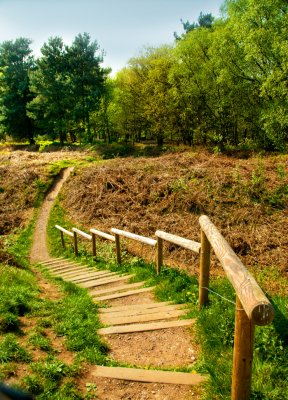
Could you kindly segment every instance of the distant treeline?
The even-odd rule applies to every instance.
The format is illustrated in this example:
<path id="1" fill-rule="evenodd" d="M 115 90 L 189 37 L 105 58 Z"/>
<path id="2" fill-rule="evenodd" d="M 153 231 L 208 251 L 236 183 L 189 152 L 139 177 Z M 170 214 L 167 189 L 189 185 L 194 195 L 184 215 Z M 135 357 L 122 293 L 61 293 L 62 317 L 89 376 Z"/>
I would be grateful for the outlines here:
<path id="1" fill-rule="evenodd" d="M 109 77 L 109 70 L 101 67 L 103 58 L 96 41 L 92 43 L 88 34 L 78 35 L 71 46 L 65 46 L 61 38 L 50 38 L 41 49 L 42 55 L 36 60 L 31 56 L 30 40 L 22 38 L 0 44 L 0 136 L 21 139 L 28 138 L 32 144 L 35 138 L 43 135 L 47 138 L 92 143 L 96 140 L 137 142 L 150 139 L 160 145 L 168 141 L 192 145 L 199 144 L 212 146 L 220 150 L 227 148 L 263 148 L 267 150 L 283 150 L 287 144 L 288 134 L 288 4 L 286 0 L 226 0 L 222 6 L 222 18 L 214 19 L 211 14 L 200 14 L 198 21 L 193 23 L 182 21 L 184 33 L 180 36 L 175 33 L 175 45 L 144 49 L 141 55 L 133 59 L 113 78 Z"/>

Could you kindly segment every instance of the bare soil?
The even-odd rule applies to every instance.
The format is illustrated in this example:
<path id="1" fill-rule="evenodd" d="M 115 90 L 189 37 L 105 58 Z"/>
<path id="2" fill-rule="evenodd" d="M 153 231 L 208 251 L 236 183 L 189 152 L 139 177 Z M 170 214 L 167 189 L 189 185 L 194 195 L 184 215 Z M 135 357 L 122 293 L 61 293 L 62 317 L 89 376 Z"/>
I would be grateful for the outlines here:
<path id="1" fill-rule="evenodd" d="M 30 254 L 30 259 L 31 263 L 35 263 L 43 261 L 49 259 L 49 254 L 46 239 L 47 241 L 46 232 L 47 226 L 50 212 L 53 206 L 55 200 L 63 184 L 70 174 L 73 168 L 66 168 L 61 174 L 45 198 L 39 214 L 35 228 L 33 242 Z"/>

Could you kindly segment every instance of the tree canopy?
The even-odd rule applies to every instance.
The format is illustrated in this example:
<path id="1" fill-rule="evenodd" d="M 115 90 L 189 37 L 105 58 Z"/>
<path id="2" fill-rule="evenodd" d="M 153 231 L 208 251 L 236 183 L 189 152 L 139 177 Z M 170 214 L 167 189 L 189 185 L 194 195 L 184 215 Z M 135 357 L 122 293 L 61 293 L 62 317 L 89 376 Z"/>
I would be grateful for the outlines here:
<path id="1" fill-rule="evenodd" d="M 108 78 L 109 70 L 102 68 L 103 55 L 96 41 L 92 41 L 87 33 L 79 34 L 70 46 L 65 45 L 60 37 L 50 38 L 42 47 L 40 57 L 35 61 L 30 51 L 31 40 L 22 38 L 0 44 L 0 133 L 17 139 L 28 138 L 32 141 L 35 134 L 58 138 L 63 142 L 68 139 L 92 143 L 96 139 L 107 141 L 131 141 L 152 140 L 159 145 L 168 142 L 208 145 L 219 151 L 225 148 L 263 148 L 267 150 L 284 150 L 288 140 L 288 88 L 287 83 L 288 55 L 288 4 L 286 0 L 226 0 L 223 5 L 221 18 L 216 19 L 210 14 L 201 13 L 197 22 L 182 21 L 184 32 L 181 36 L 177 35 L 173 45 L 164 45 L 157 47 L 147 47 L 137 56 L 129 60 L 126 66 L 113 78 Z"/>

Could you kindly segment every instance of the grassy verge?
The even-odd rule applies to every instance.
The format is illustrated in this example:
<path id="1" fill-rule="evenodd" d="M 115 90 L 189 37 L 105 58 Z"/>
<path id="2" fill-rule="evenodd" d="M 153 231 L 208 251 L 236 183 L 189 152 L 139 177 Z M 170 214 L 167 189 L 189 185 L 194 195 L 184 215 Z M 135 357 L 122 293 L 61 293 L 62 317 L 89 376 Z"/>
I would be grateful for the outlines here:
<path id="1" fill-rule="evenodd" d="M 87 386 L 87 393 L 80 392 L 77 387 L 77 381 L 89 363 L 106 365 L 109 361 L 107 354 L 107 347 L 95 333 L 100 326 L 99 320 L 97 316 L 97 307 L 92 301 L 85 290 L 58 279 L 48 279 L 47 275 L 38 273 L 30 269 L 28 257 L 35 222 L 31 222 L 27 229 L 19 234 L 18 238 L 12 236 L 5 241 L 10 256 L 7 262 L 0 263 L 0 374 L 0 380 L 8 384 L 29 392 L 41 399 L 86 399 L 95 398 L 96 393 L 93 387 Z"/>
<path id="2" fill-rule="evenodd" d="M 156 285 L 155 295 L 162 301 L 170 300 L 179 303 L 189 303 L 189 317 L 197 317 L 197 339 L 201 345 L 202 351 L 199 361 L 194 369 L 210 376 L 209 382 L 205 386 L 203 398 L 207 400 L 231 399 L 231 391 L 232 361 L 233 346 L 235 309 L 235 294 L 229 282 L 223 278 L 214 278 L 211 282 L 211 289 L 223 297 L 210 293 L 210 306 L 198 312 L 198 286 L 197 279 L 188 275 L 184 272 L 166 267 L 163 268 L 160 275 L 156 275 L 155 266 L 123 252 L 123 263 L 120 267 L 115 263 L 114 246 L 99 241 L 97 261 L 91 259 L 91 249 L 81 242 L 77 259 L 98 268 L 106 268 L 135 274 L 135 281 L 145 280 L 148 286 Z M 276 295 L 269 297 L 274 306 L 276 314 L 274 322 L 270 325 L 265 327 L 256 327 L 254 351 L 253 374 L 253 382 L 251 399 L 258 400 L 281 400 L 288 397 L 288 320 L 287 316 L 288 300 L 284 295 Z M 59 232 L 52 227 L 57 223 L 69 229 L 72 225 L 65 216 L 59 204 L 54 207 L 50 222 L 49 233 L 55 255 L 63 255 Z M 268 272 L 260 272 L 259 280 L 267 278 L 267 273 L 271 282 L 275 275 L 275 269 L 271 267 Z M 63 251 L 66 257 L 74 258 L 72 243 Z"/>

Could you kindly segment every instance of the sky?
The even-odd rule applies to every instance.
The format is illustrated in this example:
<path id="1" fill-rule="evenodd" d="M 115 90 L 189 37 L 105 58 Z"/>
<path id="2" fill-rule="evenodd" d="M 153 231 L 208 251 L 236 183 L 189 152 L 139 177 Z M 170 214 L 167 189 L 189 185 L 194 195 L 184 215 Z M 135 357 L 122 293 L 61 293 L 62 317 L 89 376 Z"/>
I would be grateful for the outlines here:
<path id="1" fill-rule="evenodd" d="M 75 37 L 80 33 L 89 32 L 92 41 L 97 41 L 100 49 L 104 51 L 104 59 L 103 66 L 112 68 L 112 74 L 114 74 L 125 66 L 130 58 L 138 56 L 145 46 L 157 47 L 166 44 L 172 44 L 174 40 L 173 32 L 182 33 L 183 31 L 181 20 L 197 21 L 200 12 L 211 13 L 216 17 L 220 15 L 219 11 L 223 0 L 0 0 L 0 42 L 11 40 L 21 37 L 30 38 L 33 42 L 31 47 L 36 58 L 41 55 L 40 49 L 49 37 L 60 36 L 66 44 L 70 45 Z"/>

